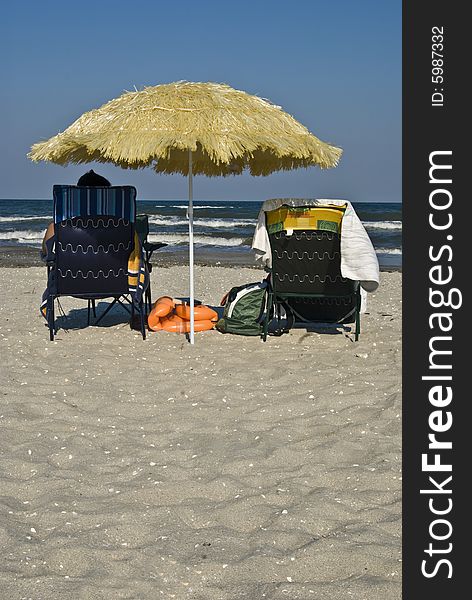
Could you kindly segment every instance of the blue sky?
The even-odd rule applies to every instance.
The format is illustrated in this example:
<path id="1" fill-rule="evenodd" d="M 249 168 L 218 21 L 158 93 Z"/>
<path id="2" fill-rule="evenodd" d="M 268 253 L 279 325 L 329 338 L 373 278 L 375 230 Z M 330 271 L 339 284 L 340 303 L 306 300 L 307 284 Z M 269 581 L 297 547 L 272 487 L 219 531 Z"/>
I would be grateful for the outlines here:
<path id="1" fill-rule="evenodd" d="M 195 178 L 194 189 L 195 199 L 234 199 L 263 200 L 270 197 L 337 197 L 357 201 L 401 201 L 401 0 L 350 0 L 250 1 L 227 2 L 212 0 L 169 2 L 145 0 L 21 1 L 3 4 L 0 37 L 2 92 L 0 99 L 0 130 L 2 134 L 0 162 L 0 198 L 49 198 L 53 183 L 74 183 L 88 167 L 84 165 L 62 167 L 45 163 L 33 164 L 25 156 L 32 144 L 62 131 L 85 111 L 95 108 L 126 90 L 180 80 L 222 82 L 272 100 L 308 127 L 315 135 L 345 149 L 339 168 L 326 171 L 313 168 L 261 177 Z M 188 195 L 185 177 L 157 175 L 150 169 L 129 172 L 110 165 L 91 166 L 117 184 L 135 184 L 141 199 L 178 199 Z"/>

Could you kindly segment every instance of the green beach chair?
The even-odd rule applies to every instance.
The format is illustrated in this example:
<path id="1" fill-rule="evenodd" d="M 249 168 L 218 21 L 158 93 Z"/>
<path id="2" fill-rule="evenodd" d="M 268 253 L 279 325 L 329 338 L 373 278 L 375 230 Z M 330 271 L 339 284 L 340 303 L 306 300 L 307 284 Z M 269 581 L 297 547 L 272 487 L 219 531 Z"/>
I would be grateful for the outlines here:
<path id="1" fill-rule="evenodd" d="M 266 342 L 269 321 L 278 304 L 287 303 L 294 313 L 297 322 L 318 323 L 354 323 L 356 342 L 360 336 L 360 315 L 361 299 L 359 282 L 342 277 L 340 244 L 342 232 L 342 220 L 346 207 L 330 205 L 323 207 L 317 206 L 296 208 L 285 206 L 266 213 L 266 223 L 271 251 L 272 265 L 270 269 L 270 285 L 268 293 L 268 307 L 263 328 L 262 339 Z"/>

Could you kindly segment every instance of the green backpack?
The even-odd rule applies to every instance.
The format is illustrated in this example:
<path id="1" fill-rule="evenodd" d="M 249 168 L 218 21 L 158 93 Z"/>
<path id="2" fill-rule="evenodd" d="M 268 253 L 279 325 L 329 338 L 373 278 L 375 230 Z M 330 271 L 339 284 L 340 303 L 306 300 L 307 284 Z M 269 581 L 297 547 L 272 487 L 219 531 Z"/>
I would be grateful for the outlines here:
<path id="1" fill-rule="evenodd" d="M 224 310 L 223 317 L 216 323 L 216 329 L 223 333 L 230 333 L 249 336 L 253 336 L 260 335 L 262 331 L 262 323 L 265 310 L 268 283 L 264 281 L 232 288 L 228 294 Z"/>

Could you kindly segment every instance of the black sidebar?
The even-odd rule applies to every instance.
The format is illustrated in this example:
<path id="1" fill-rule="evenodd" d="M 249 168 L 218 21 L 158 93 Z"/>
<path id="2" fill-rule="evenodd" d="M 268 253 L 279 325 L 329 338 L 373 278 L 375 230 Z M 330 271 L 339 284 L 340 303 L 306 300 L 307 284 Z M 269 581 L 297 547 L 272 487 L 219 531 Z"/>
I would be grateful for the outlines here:
<path id="1" fill-rule="evenodd" d="M 455 600 L 470 594 L 468 580 L 472 575 L 469 546 L 471 501 L 469 481 L 472 439 L 469 405 L 472 401 L 468 385 L 472 371 L 472 337 L 469 321 L 472 242 L 472 194 L 467 188 L 468 177 L 472 175 L 471 146 L 471 25 L 462 3 L 431 0 L 427 2 L 403 2 L 403 271 L 404 277 L 403 366 L 403 453 L 404 475 L 403 534 L 403 596 L 404 600 L 437 599 Z"/>

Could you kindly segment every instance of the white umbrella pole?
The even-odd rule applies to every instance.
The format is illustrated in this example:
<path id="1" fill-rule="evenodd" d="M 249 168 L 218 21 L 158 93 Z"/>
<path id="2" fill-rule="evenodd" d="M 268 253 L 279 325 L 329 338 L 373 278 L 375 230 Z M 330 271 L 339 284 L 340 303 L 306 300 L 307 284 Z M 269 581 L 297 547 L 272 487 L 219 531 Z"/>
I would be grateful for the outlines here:
<path id="1" fill-rule="evenodd" d="M 188 186 L 188 208 L 189 230 L 189 272 L 190 294 L 190 343 L 194 345 L 194 252 L 193 229 L 193 175 L 192 171 L 193 167 L 192 162 L 192 151 L 189 149 L 189 163 Z"/>

